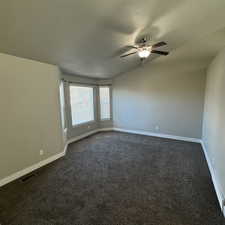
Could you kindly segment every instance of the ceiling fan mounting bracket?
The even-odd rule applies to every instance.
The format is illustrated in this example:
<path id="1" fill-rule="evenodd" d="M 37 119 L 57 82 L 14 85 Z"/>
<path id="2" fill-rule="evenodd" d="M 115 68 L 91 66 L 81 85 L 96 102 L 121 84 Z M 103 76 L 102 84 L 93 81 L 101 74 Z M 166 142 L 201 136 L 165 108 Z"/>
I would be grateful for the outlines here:
<path id="1" fill-rule="evenodd" d="M 151 36 L 149 35 L 144 35 L 140 40 L 139 38 L 139 43 L 145 44 L 146 43 L 150 41 L 151 41 Z"/>
<path id="2" fill-rule="evenodd" d="M 142 40 L 143 43 L 146 43 L 147 42 L 147 38 L 145 36 Z"/>

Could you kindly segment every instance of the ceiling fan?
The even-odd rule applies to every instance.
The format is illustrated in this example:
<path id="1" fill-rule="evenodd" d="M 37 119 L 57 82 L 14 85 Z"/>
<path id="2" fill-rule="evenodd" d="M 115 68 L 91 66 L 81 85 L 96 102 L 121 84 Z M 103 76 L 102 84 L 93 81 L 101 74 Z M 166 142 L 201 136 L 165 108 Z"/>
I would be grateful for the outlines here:
<path id="1" fill-rule="evenodd" d="M 147 42 L 147 38 L 145 37 L 141 39 L 137 45 L 126 46 L 129 50 L 126 51 L 130 51 L 130 49 L 135 49 L 136 51 L 129 53 L 121 55 L 120 58 L 123 58 L 137 53 L 141 60 L 143 60 L 149 57 L 151 53 L 153 53 L 166 56 L 167 55 L 170 53 L 166 51 L 162 51 L 156 50 L 155 49 L 160 47 L 163 46 L 167 45 L 167 43 L 162 41 L 152 45 L 149 45 Z"/>

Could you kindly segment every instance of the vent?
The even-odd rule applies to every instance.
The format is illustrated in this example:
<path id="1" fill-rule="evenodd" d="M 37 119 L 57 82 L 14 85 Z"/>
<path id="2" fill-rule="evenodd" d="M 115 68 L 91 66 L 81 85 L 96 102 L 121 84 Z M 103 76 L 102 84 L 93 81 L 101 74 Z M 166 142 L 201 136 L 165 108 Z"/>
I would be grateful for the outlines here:
<path id="1" fill-rule="evenodd" d="M 222 212 L 225 218 L 225 198 L 222 202 Z"/>
<path id="2" fill-rule="evenodd" d="M 31 178 L 35 176 L 34 172 L 33 174 L 28 174 L 30 175 L 24 176 L 21 180 L 21 182 L 26 182 L 30 180 Z"/>

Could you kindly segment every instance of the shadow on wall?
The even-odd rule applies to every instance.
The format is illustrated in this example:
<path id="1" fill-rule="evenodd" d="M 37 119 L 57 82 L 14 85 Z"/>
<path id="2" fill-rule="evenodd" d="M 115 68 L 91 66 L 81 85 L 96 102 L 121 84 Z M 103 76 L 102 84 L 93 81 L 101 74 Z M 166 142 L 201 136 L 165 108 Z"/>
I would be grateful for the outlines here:
<path id="1" fill-rule="evenodd" d="M 224 137 L 225 131 L 225 121 L 224 117 L 225 113 L 225 103 L 224 99 L 225 87 L 225 69 L 224 65 L 225 55 L 225 49 L 220 52 L 210 65 L 207 72 L 207 79 L 206 92 L 204 113 L 203 134 L 203 140 L 205 147 L 210 159 L 212 166 L 215 171 L 216 181 L 222 196 L 224 199 L 225 193 L 225 166 L 224 162 L 225 154 L 225 141 Z"/>

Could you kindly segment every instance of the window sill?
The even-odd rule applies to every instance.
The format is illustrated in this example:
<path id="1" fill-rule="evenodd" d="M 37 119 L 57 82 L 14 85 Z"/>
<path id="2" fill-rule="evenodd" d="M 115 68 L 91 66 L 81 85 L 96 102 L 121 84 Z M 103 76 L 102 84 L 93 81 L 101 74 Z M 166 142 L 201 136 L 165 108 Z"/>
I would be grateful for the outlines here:
<path id="1" fill-rule="evenodd" d="M 92 125 L 93 124 L 97 122 L 95 120 L 91 120 L 93 121 L 90 121 L 82 123 L 76 125 L 72 125 L 72 128 L 76 128 L 84 126 Z"/>
<path id="2" fill-rule="evenodd" d="M 108 119 L 101 119 L 100 122 L 112 121 L 111 120 L 113 119 L 110 118 Z"/>

